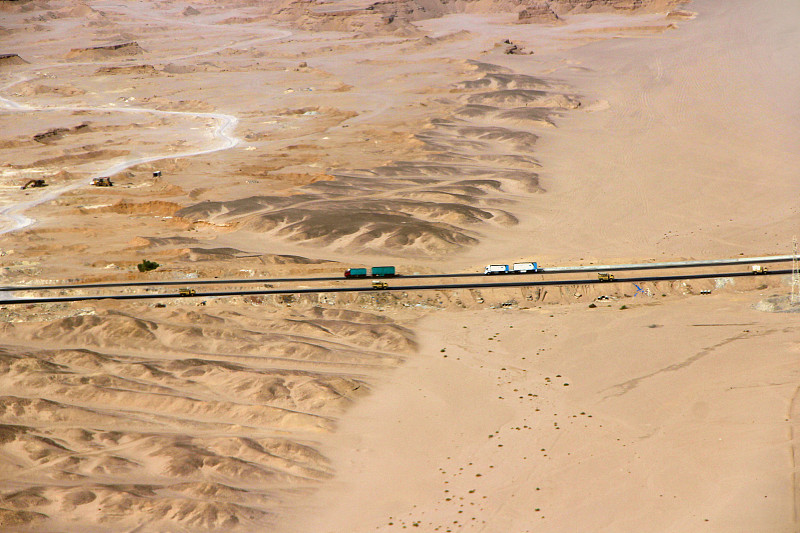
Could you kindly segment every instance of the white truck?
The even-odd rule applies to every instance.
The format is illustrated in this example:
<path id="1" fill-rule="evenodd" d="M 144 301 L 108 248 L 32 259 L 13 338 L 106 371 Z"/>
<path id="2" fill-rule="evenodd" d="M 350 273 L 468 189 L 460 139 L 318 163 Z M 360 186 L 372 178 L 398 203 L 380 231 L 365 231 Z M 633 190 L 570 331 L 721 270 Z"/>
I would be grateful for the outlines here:
<path id="1" fill-rule="evenodd" d="M 498 265 L 492 264 L 486 266 L 485 269 L 484 274 L 488 275 L 495 274 L 505 274 L 509 272 L 509 265 Z"/>
<path id="2" fill-rule="evenodd" d="M 513 263 L 511 271 L 514 273 L 520 273 L 535 272 L 538 270 L 538 266 L 536 262 L 521 262 L 519 263 Z"/>

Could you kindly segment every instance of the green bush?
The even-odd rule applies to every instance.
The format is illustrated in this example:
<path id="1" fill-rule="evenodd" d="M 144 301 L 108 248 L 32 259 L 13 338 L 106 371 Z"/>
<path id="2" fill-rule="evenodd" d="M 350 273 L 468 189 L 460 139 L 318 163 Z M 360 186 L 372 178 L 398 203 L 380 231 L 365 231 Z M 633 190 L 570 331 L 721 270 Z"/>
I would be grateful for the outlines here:
<path id="1" fill-rule="evenodd" d="M 158 263 L 144 259 L 141 263 L 136 266 L 140 272 L 145 272 L 157 269 L 160 265 Z"/>

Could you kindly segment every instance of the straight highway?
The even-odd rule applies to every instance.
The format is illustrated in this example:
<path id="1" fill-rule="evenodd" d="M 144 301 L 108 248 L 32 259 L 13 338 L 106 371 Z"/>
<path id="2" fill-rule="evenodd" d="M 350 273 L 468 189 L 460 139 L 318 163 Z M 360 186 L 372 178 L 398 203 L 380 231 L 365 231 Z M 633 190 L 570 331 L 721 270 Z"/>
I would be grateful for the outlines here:
<path id="1" fill-rule="evenodd" d="M 22 291 L 136 287 L 181 286 L 183 287 L 209 285 L 228 285 L 278 283 L 286 282 L 295 283 L 340 281 L 364 279 L 365 278 L 345 278 L 341 276 L 290 278 L 253 278 L 160 280 L 40 285 L 28 285 L 0 286 L 0 291 Z M 791 254 L 781 256 L 772 256 L 710 260 L 704 260 L 629 264 L 552 267 L 541 267 L 535 272 L 531 272 L 526 275 L 536 274 L 543 275 L 589 272 L 647 270 L 763 264 L 793 261 Z M 404 279 L 414 279 L 484 277 L 485 273 L 451 273 L 449 274 L 400 274 L 396 276 Z"/>
<path id="2" fill-rule="evenodd" d="M 625 278 L 617 278 L 610 281 L 601 281 L 597 279 L 587 279 L 520 281 L 503 282 L 499 281 L 489 281 L 482 283 L 460 283 L 450 284 L 390 286 L 383 289 L 376 289 L 371 286 L 361 287 L 352 286 L 340 287 L 270 289 L 251 291 L 222 291 L 198 293 L 188 296 L 184 296 L 176 293 L 164 294 L 147 293 L 141 294 L 72 296 L 8 299 L 0 300 L 0 305 L 35 304 L 106 300 L 142 300 L 151 299 L 216 297 L 322 293 L 369 292 L 413 291 L 426 290 L 461 289 L 509 288 L 520 287 L 562 286 L 622 283 L 632 283 L 721 278 L 750 277 L 754 276 L 753 272 L 748 271 L 691 274 L 656 276 L 641 276 Z M 766 272 L 758 276 L 792 274 L 791 268 Z M 333 278 L 339 281 L 343 278 Z"/>

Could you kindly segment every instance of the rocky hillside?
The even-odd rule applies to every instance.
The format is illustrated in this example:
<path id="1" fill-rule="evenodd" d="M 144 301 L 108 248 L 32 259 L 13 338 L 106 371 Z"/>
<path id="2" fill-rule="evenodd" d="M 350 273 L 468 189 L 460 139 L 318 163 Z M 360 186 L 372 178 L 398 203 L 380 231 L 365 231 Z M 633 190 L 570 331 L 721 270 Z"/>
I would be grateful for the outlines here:
<path id="1" fill-rule="evenodd" d="M 276 17 L 303 27 L 324 30 L 352 31 L 356 30 L 413 31 L 408 23 L 455 13 L 517 13 L 521 23 L 556 23 L 560 17 L 569 13 L 604 12 L 668 12 L 677 6 L 684 4 L 685 0 L 401 0 L 356 1 L 336 4 L 293 0 L 286 0 L 273 5 L 272 12 Z"/>

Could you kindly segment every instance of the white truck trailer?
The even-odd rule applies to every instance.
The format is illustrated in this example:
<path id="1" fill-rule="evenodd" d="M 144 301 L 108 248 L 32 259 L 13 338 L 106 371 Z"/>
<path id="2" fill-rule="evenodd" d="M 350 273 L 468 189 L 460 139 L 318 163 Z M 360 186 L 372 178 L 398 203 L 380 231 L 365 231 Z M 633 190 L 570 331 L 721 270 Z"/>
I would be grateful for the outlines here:
<path id="1" fill-rule="evenodd" d="M 538 270 L 538 266 L 536 262 L 521 262 L 519 263 L 513 263 L 511 271 L 514 273 L 520 273 L 535 272 Z"/>
<path id="2" fill-rule="evenodd" d="M 487 265 L 485 268 L 484 274 L 488 275 L 495 274 L 505 274 L 509 272 L 509 265 L 497 265 L 493 264 L 491 265 Z"/>

